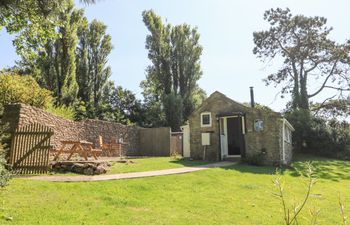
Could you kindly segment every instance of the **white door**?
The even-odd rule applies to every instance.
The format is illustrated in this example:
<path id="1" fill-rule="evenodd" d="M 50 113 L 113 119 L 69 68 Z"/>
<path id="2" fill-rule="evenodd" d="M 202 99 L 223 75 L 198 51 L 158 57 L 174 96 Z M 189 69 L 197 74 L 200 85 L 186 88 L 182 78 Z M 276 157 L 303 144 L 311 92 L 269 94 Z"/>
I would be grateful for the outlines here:
<path id="1" fill-rule="evenodd" d="M 227 133 L 227 118 L 225 117 L 221 117 L 220 120 L 220 133 L 221 151 L 221 159 L 223 159 L 228 156 L 228 150 Z"/>

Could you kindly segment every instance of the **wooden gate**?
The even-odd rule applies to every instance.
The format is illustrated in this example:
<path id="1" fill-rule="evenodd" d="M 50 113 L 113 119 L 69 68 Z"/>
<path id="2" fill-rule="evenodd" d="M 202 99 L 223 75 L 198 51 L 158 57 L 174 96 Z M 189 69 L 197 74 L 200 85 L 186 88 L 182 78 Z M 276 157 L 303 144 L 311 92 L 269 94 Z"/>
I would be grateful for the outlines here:
<path id="1" fill-rule="evenodd" d="M 174 154 L 183 155 L 183 133 L 181 132 L 172 132 L 171 135 L 171 148 L 170 146 L 171 155 Z"/>
<path id="2" fill-rule="evenodd" d="M 40 124 L 31 124 L 16 129 L 12 137 L 11 149 L 10 154 L 10 163 L 14 172 L 18 174 L 31 174 L 46 173 L 49 168 L 49 152 L 51 147 L 50 143 L 50 139 L 53 134 L 53 132 L 50 128 Z"/>

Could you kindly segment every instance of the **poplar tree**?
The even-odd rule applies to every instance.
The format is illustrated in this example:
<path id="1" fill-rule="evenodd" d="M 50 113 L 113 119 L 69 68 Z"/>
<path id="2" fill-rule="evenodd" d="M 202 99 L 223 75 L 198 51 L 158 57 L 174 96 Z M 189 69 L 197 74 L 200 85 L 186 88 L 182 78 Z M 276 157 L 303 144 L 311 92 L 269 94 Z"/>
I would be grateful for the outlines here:
<path id="1" fill-rule="evenodd" d="M 79 44 L 76 52 L 77 56 L 77 80 L 80 88 L 79 91 L 79 98 L 91 107 L 87 109 L 93 117 L 99 117 L 101 110 L 102 104 L 101 100 L 104 92 L 104 88 L 108 82 L 109 78 L 111 75 L 111 69 L 109 65 L 107 67 L 108 57 L 113 47 L 111 43 L 111 36 L 106 33 L 107 26 L 100 21 L 94 20 L 88 25 L 87 21 L 85 18 L 78 30 Z"/>
<path id="2" fill-rule="evenodd" d="M 77 29 L 83 14 L 83 11 L 74 9 L 74 4 L 71 2 L 59 15 L 60 25 L 57 29 L 58 34 L 58 38 L 48 41 L 45 45 L 44 50 L 39 52 L 37 59 L 37 64 L 40 71 L 40 75 L 39 80 L 41 85 L 52 91 L 56 98 L 57 104 L 71 105 L 77 100 L 78 86 L 76 79 L 76 57 L 75 52 L 77 45 L 78 38 L 77 35 Z"/>
<path id="3" fill-rule="evenodd" d="M 185 24 L 173 26 L 162 22 L 162 19 L 151 10 L 143 12 L 143 20 L 150 33 L 146 38 L 146 48 L 148 51 L 148 57 L 152 64 L 146 70 L 146 80 L 141 83 L 147 106 L 151 109 L 157 111 L 161 111 L 165 114 L 165 118 L 158 114 L 158 122 L 156 117 L 154 125 L 162 124 L 171 126 L 175 130 L 179 130 L 181 124 L 185 121 L 192 112 L 198 103 L 195 99 L 198 99 L 196 95 L 204 92 L 200 90 L 197 83 L 202 74 L 200 63 L 200 57 L 202 53 L 202 47 L 199 43 L 200 36 L 197 29 Z M 203 99 L 206 95 L 201 95 L 199 99 Z M 157 116 L 157 114 L 150 112 L 151 115 Z"/>

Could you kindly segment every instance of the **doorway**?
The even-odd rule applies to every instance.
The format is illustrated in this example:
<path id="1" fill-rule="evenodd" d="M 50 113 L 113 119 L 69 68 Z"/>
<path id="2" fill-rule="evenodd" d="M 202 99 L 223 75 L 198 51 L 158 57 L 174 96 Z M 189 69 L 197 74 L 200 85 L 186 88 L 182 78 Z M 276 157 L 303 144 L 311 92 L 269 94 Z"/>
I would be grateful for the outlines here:
<path id="1" fill-rule="evenodd" d="M 244 151 L 245 145 L 244 137 L 245 131 L 245 127 L 244 116 L 230 116 L 228 117 L 221 117 L 220 120 L 220 133 L 221 153 L 221 157 L 222 159 L 230 157 L 240 157 Z"/>

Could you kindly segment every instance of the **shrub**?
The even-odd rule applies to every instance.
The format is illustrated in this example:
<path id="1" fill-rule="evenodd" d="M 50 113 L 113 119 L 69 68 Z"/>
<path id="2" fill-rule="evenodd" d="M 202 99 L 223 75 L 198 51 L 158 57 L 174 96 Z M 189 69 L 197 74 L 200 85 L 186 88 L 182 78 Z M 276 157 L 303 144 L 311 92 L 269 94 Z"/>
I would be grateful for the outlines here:
<path id="1" fill-rule="evenodd" d="M 50 91 L 47 90 L 40 87 L 33 77 L 29 76 L 23 76 L 17 75 L 13 73 L 8 73 L 0 72 L 0 105 L 4 105 L 14 103 L 22 103 L 34 106 L 40 108 L 46 108 L 52 102 L 53 98 Z"/>
<path id="2" fill-rule="evenodd" d="M 55 115 L 58 116 L 62 117 L 69 120 L 74 120 L 75 118 L 75 110 L 70 106 L 63 106 L 65 105 L 59 106 L 55 106 L 52 104 L 51 104 L 47 107 L 46 111 Z"/>
<path id="3" fill-rule="evenodd" d="M 338 121 L 334 119 L 328 120 L 321 118 L 313 116 L 307 111 L 300 110 L 296 110 L 296 111 L 285 114 L 287 118 L 295 128 L 295 132 L 293 134 L 293 144 L 296 150 L 306 153 L 310 153 L 329 157 L 346 159 L 350 159 L 350 125 L 345 121 Z"/>
<path id="4" fill-rule="evenodd" d="M 1 116 L 0 117 L 0 188 L 6 186 L 10 178 L 10 172 L 7 170 L 6 165 L 7 167 L 6 161 L 6 157 L 8 150 L 7 146 L 4 144 L 7 137 L 4 133 L 5 125 L 1 123 Z M 2 114 L 3 108 L 2 108 L 0 104 L 0 115 L 3 115 Z"/>

